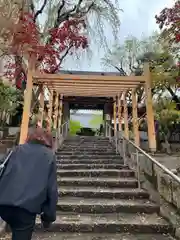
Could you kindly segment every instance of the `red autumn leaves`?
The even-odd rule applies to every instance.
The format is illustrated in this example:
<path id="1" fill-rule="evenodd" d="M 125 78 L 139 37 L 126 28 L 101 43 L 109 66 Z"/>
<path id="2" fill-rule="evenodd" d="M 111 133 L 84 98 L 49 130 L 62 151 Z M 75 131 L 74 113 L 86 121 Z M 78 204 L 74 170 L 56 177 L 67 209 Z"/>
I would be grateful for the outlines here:
<path id="1" fill-rule="evenodd" d="M 176 43 L 180 42 L 180 0 L 177 0 L 172 8 L 166 8 L 162 10 L 159 16 L 156 16 L 156 20 L 159 25 L 160 29 L 163 29 L 168 30 L 168 34 L 172 35 L 172 41 Z"/>
<path id="2" fill-rule="evenodd" d="M 36 24 L 33 20 L 34 16 L 28 13 L 23 13 L 20 18 L 19 24 L 14 32 L 13 36 L 13 40 L 10 47 L 12 55 L 22 55 L 28 51 L 31 55 L 31 52 L 36 58 L 38 60 L 41 71 L 48 73 L 54 73 L 57 71 L 59 71 L 63 56 L 67 52 L 73 54 L 73 51 L 81 48 L 84 49 L 88 47 L 88 43 L 87 38 L 84 33 L 84 31 L 86 28 L 85 22 L 81 19 L 71 19 L 64 22 L 57 28 L 53 28 L 48 31 L 45 44 L 41 43 L 41 34 Z M 6 67 L 7 68 L 6 75 L 9 79 L 17 78 L 17 73 L 19 74 L 19 78 L 22 80 L 23 76 L 25 76 L 17 71 L 18 65 L 11 62 L 9 62 Z"/>

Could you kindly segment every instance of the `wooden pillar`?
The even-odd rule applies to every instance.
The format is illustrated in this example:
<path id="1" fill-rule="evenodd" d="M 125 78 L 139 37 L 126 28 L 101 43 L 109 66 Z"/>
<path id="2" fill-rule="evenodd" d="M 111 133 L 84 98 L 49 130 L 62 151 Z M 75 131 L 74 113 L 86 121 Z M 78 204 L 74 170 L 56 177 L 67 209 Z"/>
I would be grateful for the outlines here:
<path id="1" fill-rule="evenodd" d="M 19 144 L 24 144 L 26 140 L 28 134 L 29 124 L 29 120 L 31 112 L 31 102 L 32 98 L 33 82 L 33 73 L 35 64 L 34 59 L 32 56 L 29 60 L 28 65 L 28 70 L 27 77 L 26 88 L 24 92 L 24 104 L 22 118 L 21 126 L 20 131 L 20 137 Z"/>
<path id="2" fill-rule="evenodd" d="M 146 79 L 145 83 L 146 99 L 146 108 L 147 118 L 148 132 L 148 136 L 149 148 L 152 152 L 156 152 L 156 139 L 155 128 L 154 115 L 152 99 L 151 86 L 151 75 L 149 67 L 149 63 L 145 63 L 144 66 L 144 75 Z"/>
<path id="3" fill-rule="evenodd" d="M 140 144 L 139 126 L 138 121 L 137 106 L 137 98 L 136 89 L 132 89 L 132 115 L 133 127 L 134 141 L 137 146 L 141 145 Z"/>
<path id="4" fill-rule="evenodd" d="M 117 110 L 116 97 L 114 100 L 113 108 L 114 122 L 114 136 L 116 136 L 117 128 L 117 120 L 116 122 L 117 114 Z"/>
<path id="5" fill-rule="evenodd" d="M 119 94 L 118 99 L 118 125 L 119 129 L 117 130 L 122 131 L 122 127 L 121 114 L 122 110 L 121 101 L 121 96 L 123 95 Z"/>
<path id="6" fill-rule="evenodd" d="M 39 105 L 40 103 L 39 112 L 39 126 L 42 127 L 43 126 L 44 114 L 44 87 L 42 86 L 40 86 L 41 90 L 40 88 L 40 96 Z"/>
<path id="7" fill-rule="evenodd" d="M 50 132 L 51 131 L 52 125 L 52 119 L 53 115 L 52 117 L 53 107 L 53 91 L 51 91 L 53 90 L 49 91 L 49 99 L 48 114 L 49 128 Z"/>
<path id="8" fill-rule="evenodd" d="M 62 123 L 62 117 L 63 111 L 62 113 L 63 107 L 63 96 L 61 93 L 60 98 L 59 111 L 59 119 L 58 123 L 59 129 L 61 127 Z"/>
<path id="9" fill-rule="evenodd" d="M 129 133 L 128 118 L 128 110 L 126 96 L 126 92 L 124 92 L 123 100 L 124 112 L 124 134 L 125 138 L 129 139 Z"/>
<path id="10" fill-rule="evenodd" d="M 56 93 L 55 102 L 54 117 L 54 129 L 57 129 L 58 119 L 58 113 L 59 99 L 59 95 L 60 94 Z"/>

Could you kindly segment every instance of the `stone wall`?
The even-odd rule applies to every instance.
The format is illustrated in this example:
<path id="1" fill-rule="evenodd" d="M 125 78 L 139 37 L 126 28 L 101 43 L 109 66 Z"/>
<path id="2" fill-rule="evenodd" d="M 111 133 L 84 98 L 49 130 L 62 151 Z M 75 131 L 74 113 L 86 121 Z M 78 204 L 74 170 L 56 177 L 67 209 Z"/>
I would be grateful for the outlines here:
<path id="1" fill-rule="evenodd" d="M 160 205 L 160 215 L 166 219 L 174 226 L 175 230 L 175 234 L 176 238 L 180 239 L 180 184 L 175 181 L 172 177 L 167 174 L 158 166 L 145 155 L 137 150 L 133 145 L 123 141 L 119 139 L 118 144 L 118 149 L 120 154 L 124 159 L 125 163 L 132 169 L 136 172 L 136 176 L 140 183 L 140 187 L 145 189 L 149 192 L 151 200 L 155 202 Z M 168 160 L 171 161 L 170 155 Z M 167 154 L 166 157 L 167 159 Z"/>
<path id="2" fill-rule="evenodd" d="M 7 130 L 7 136 L 10 135 L 15 135 L 20 132 L 20 127 L 5 127 Z M 4 134 L 2 133 L 4 132 L 0 131 L 0 137 Z M 30 131 L 34 128 L 30 127 L 29 130 Z"/>
<path id="3" fill-rule="evenodd" d="M 172 223 L 175 228 L 176 229 L 175 234 L 178 239 L 180 239 L 180 184 L 179 184 L 168 175 L 163 172 L 159 167 L 154 164 L 145 156 L 141 154 L 139 154 L 139 164 L 140 168 L 139 169 L 140 175 L 139 175 L 141 186 L 146 189 L 147 189 L 151 196 L 151 199 L 160 204 L 160 214 L 165 218 Z"/>

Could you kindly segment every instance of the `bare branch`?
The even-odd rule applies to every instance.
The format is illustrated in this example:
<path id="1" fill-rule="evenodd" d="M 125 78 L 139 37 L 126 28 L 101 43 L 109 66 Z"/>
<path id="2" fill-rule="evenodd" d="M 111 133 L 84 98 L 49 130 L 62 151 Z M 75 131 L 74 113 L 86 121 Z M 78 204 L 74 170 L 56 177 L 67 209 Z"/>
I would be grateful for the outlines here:
<path id="1" fill-rule="evenodd" d="M 61 15 L 61 11 L 65 3 L 65 1 L 62 2 L 62 4 L 58 10 L 58 16 L 55 22 L 55 27 L 54 25 L 55 29 L 57 27 L 63 22 L 69 19 L 70 18 L 75 18 L 73 17 L 80 18 L 86 15 L 91 9 L 94 5 L 94 1 L 89 5 L 87 9 L 83 11 L 84 10 L 80 8 L 81 4 L 83 1 L 84 0 L 79 0 L 77 4 L 73 8 L 66 12 L 62 14 Z"/>
<path id="2" fill-rule="evenodd" d="M 41 15 L 47 3 L 47 0 L 44 0 L 44 1 L 40 9 L 38 10 L 37 11 L 34 16 L 34 17 L 33 21 L 36 22 L 36 20 L 40 13 Z"/>
<path id="3" fill-rule="evenodd" d="M 61 12 L 63 9 L 65 5 L 65 0 L 62 0 L 62 4 L 59 6 L 58 13 L 58 18 L 60 16 Z"/>
<path id="4" fill-rule="evenodd" d="M 72 49 L 73 45 L 71 44 L 66 50 L 64 54 L 60 59 L 59 63 L 53 71 L 52 73 L 54 73 L 58 71 L 60 67 L 60 66 L 65 58 L 68 54 L 71 49 Z"/>
<path id="5" fill-rule="evenodd" d="M 67 56 L 70 50 L 72 49 L 73 45 L 71 44 L 66 50 L 64 54 L 60 59 L 60 61 L 59 65 L 61 65 L 61 64 L 66 56 Z"/>
<path id="6" fill-rule="evenodd" d="M 30 0 L 29 7 L 30 5 L 30 9 L 34 14 L 35 10 L 35 7 L 33 1 L 34 0 Z"/>
<path id="7" fill-rule="evenodd" d="M 79 16 L 77 17 L 82 17 L 86 15 L 93 7 L 95 3 L 96 2 L 92 2 L 89 6 L 86 11 L 83 11 L 79 12 Z"/>

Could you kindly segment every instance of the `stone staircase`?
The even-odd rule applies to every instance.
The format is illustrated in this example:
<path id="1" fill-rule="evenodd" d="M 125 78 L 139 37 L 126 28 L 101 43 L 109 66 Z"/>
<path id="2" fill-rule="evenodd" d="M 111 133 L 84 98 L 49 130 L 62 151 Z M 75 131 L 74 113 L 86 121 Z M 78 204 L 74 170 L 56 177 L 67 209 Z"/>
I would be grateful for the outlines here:
<path id="1" fill-rule="evenodd" d="M 172 226 L 158 215 L 160 207 L 149 199 L 149 195 L 144 189 L 138 189 L 138 183 L 135 177 L 135 173 L 126 166 L 123 165 L 123 161 L 120 156 L 115 153 L 115 149 L 106 138 L 88 137 L 76 137 L 68 139 L 64 143 L 62 149 L 57 151 L 57 160 L 59 192 L 59 201 L 57 207 L 57 219 L 48 232 L 43 231 L 38 221 L 34 239 L 70 240 L 145 240 L 166 240 L 174 239 L 169 235 L 174 233 Z"/>
<path id="2" fill-rule="evenodd" d="M 67 139 L 64 143 L 63 146 L 57 153 L 57 167 L 59 190 L 59 201 L 57 207 L 57 220 L 47 232 L 43 230 L 39 219 L 37 219 L 36 230 L 33 239 L 36 240 L 91 240 L 169 240 L 175 239 L 169 235 L 174 235 L 174 230 L 171 225 L 158 215 L 160 207 L 149 199 L 149 195 L 144 189 L 138 189 L 138 183 L 135 177 L 135 173 L 126 166 L 123 165 L 123 161 L 120 156 L 115 153 L 115 149 L 106 138 L 88 137 L 76 137 Z"/>

